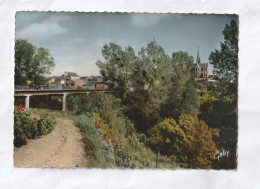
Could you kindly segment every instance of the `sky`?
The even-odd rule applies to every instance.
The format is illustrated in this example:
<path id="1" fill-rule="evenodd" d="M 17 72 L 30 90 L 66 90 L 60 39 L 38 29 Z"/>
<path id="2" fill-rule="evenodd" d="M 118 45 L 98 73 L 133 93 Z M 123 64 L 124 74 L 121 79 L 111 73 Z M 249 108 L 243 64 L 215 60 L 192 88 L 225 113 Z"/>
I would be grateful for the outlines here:
<path id="1" fill-rule="evenodd" d="M 104 45 L 113 42 L 121 46 L 123 49 L 127 46 L 132 46 L 137 54 L 142 47 L 146 47 L 149 42 L 156 40 L 157 44 L 163 47 L 166 53 L 171 56 L 173 52 L 182 51 L 188 52 L 196 60 L 199 45 L 201 58 L 203 63 L 208 63 L 208 58 L 211 52 L 220 49 L 220 42 L 224 40 L 222 32 L 226 25 L 233 19 L 238 22 L 238 18 L 236 15 L 192 14 L 178 14 L 164 13 L 160 14 L 142 13 L 95 13 L 73 12 L 16 12 L 16 30 L 15 39 L 25 39 L 38 48 L 42 47 L 50 50 L 50 54 L 54 57 L 55 67 L 51 74 L 53 76 L 61 76 L 65 71 L 74 72 L 81 76 L 99 75 L 99 69 L 96 65 L 97 60 L 104 61 L 101 50 Z M 211 73 L 213 68 L 209 64 L 209 72 Z"/>

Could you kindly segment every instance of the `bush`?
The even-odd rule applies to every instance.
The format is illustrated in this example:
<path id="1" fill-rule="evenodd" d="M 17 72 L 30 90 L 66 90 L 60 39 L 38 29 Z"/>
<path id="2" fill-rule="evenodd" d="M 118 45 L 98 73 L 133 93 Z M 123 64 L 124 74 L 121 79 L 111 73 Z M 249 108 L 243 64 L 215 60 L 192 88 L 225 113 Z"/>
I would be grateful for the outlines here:
<path id="1" fill-rule="evenodd" d="M 26 144 L 27 139 L 33 139 L 37 138 L 42 135 L 45 135 L 49 133 L 53 130 L 55 126 L 55 122 L 53 118 L 49 117 L 47 113 L 42 115 L 40 119 L 38 119 L 35 117 L 31 118 L 31 115 L 29 111 L 25 111 L 25 109 L 22 104 L 19 104 L 16 109 L 15 107 L 14 114 L 14 146 L 19 147 L 25 144 Z"/>
<path id="2" fill-rule="evenodd" d="M 121 100 L 110 95 L 103 95 L 100 102 L 102 106 L 99 110 L 99 112 L 92 115 L 83 115 L 75 116 L 77 121 L 78 125 L 92 145 L 94 156 L 95 161 L 91 162 L 94 167 L 106 167 L 129 168 L 156 168 L 156 162 L 157 156 L 151 149 L 146 146 L 147 139 L 145 135 L 136 133 L 133 123 L 124 115 L 125 107 L 121 104 Z M 167 162 L 169 166 L 169 161 L 165 158 L 161 158 L 165 161 L 162 162 L 162 167 L 166 167 L 165 166 Z M 171 168 L 176 168 L 176 165 L 173 161 Z"/>
<path id="3" fill-rule="evenodd" d="M 157 108 L 154 107 L 153 102 L 151 98 L 151 96 L 147 91 L 143 90 L 138 90 L 140 91 L 136 91 L 128 92 L 124 101 L 124 105 L 125 103 L 127 107 L 126 115 L 132 120 L 133 120 L 135 127 L 138 132 L 144 133 L 146 134 L 148 130 L 150 130 L 152 126 L 158 123 L 160 119 L 160 116 Z"/>
<path id="4" fill-rule="evenodd" d="M 93 92 L 92 92 L 89 94 L 73 95 L 69 95 L 67 98 L 67 102 L 68 110 L 74 114 L 78 115 L 83 114 L 92 116 L 92 114 L 98 112 L 102 105 L 101 102 L 101 97 L 104 95 Z"/>
<path id="5" fill-rule="evenodd" d="M 111 158 L 110 157 L 111 154 L 107 146 L 106 142 L 103 137 L 104 136 L 101 136 L 99 132 L 100 132 L 98 128 L 95 127 L 95 121 L 94 117 L 89 116 L 81 114 L 81 115 L 75 117 L 76 122 L 77 120 L 77 125 L 81 130 L 84 133 L 85 137 L 91 144 L 92 149 L 94 153 L 94 160 L 92 161 L 92 165 L 95 166 L 102 167 L 106 167 L 110 165 Z"/>
<path id="6" fill-rule="evenodd" d="M 185 115 L 180 116 L 178 123 L 173 119 L 166 119 L 156 126 L 151 129 L 150 132 L 151 143 L 155 150 L 160 150 L 162 153 L 173 157 L 173 159 L 189 168 L 211 168 L 214 164 L 215 155 L 217 151 L 217 147 L 215 142 L 212 137 L 217 134 L 219 134 L 217 130 L 209 128 L 204 121 L 200 121 L 195 117 L 186 113 Z"/>

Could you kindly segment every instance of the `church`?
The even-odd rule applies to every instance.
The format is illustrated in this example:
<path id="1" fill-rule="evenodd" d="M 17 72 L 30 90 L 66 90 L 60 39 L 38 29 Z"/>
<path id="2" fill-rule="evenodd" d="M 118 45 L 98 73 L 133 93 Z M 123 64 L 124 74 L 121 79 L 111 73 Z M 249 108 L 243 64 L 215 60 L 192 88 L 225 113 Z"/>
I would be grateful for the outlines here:
<path id="1" fill-rule="evenodd" d="M 202 63 L 200 56 L 199 46 L 198 49 L 197 57 L 196 61 L 193 66 L 193 71 L 195 75 L 195 78 L 198 80 L 203 80 L 208 78 L 208 63 Z"/>

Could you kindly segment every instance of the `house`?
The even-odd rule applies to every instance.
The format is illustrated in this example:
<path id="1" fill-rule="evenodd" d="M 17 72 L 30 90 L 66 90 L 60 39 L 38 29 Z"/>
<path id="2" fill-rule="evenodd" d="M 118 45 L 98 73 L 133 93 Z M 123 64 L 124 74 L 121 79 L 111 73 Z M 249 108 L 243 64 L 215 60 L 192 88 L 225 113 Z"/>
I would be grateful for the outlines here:
<path id="1" fill-rule="evenodd" d="M 76 80 L 74 81 L 75 83 L 75 88 L 83 88 L 83 87 L 87 82 L 83 80 Z"/>
<path id="2" fill-rule="evenodd" d="M 72 72 L 64 72 L 64 73 L 61 77 L 66 80 L 76 80 L 80 79 L 80 75 L 79 77 L 76 73 Z"/>
<path id="3" fill-rule="evenodd" d="M 79 88 L 83 88 L 84 84 L 86 84 L 86 82 L 82 80 L 74 80 L 76 81 L 72 80 L 66 80 L 66 87 L 69 88 L 76 88 L 74 89 Z"/>
<path id="4" fill-rule="evenodd" d="M 197 60 L 196 58 L 196 63 L 194 63 L 193 68 L 193 70 L 196 80 L 206 80 L 208 77 L 208 63 L 202 63 L 200 56 L 199 48 L 198 47 Z"/>
<path id="5" fill-rule="evenodd" d="M 66 80 L 66 83 L 65 84 L 67 88 L 75 88 L 75 81 L 71 80 Z"/>

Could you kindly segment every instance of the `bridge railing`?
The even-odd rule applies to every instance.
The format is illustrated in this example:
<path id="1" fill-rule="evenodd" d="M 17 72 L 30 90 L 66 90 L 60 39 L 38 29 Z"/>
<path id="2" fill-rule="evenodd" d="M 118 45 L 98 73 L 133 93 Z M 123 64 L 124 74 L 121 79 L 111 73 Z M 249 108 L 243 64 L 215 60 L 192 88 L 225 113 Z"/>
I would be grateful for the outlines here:
<path id="1" fill-rule="evenodd" d="M 38 87 L 22 86 L 15 86 L 15 91 L 39 91 L 43 90 L 41 91 L 51 90 L 49 91 L 54 90 L 69 90 L 67 91 L 74 90 L 78 90 L 78 91 L 82 90 L 86 90 L 101 91 L 105 91 L 109 89 L 92 88 L 87 87 L 85 88 L 76 88 L 61 86 L 42 86 Z"/>
<path id="2" fill-rule="evenodd" d="M 36 90 L 63 90 L 67 88 L 63 86 L 41 86 L 37 87 L 25 86 L 15 86 L 15 90 L 33 90 L 31 91 Z"/>

